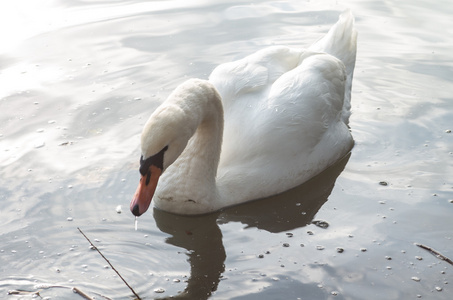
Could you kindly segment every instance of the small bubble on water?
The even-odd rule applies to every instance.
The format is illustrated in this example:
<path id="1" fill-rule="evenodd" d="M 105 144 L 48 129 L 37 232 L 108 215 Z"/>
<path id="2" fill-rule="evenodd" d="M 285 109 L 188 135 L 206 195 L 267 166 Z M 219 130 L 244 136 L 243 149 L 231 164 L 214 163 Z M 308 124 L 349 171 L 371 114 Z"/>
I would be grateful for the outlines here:
<path id="1" fill-rule="evenodd" d="M 325 247 L 321 245 L 317 245 L 316 248 L 318 250 L 324 250 L 325 248 Z"/>
<path id="2" fill-rule="evenodd" d="M 73 218 L 72 217 L 68 217 L 67 220 L 68 221 L 73 221 Z"/>
<path id="3" fill-rule="evenodd" d="M 338 295 L 338 291 L 333 291 L 331 293 L 333 296 L 337 296 Z"/>
<path id="4" fill-rule="evenodd" d="M 418 277 L 414 276 L 410 278 L 413 279 L 411 280 L 418 282 L 419 282 L 422 280 Z"/>
<path id="5" fill-rule="evenodd" d="M 418 260 L 422 260 L 424 259 L 420 256 L 416 256 L 414 257 Z"/>
<path id="6" fill-rule="evenodd" d="M 384 181 L 380 181 L 379 184 L 383 186 L 387 186 L 388 184 L 388 182 Z"/>
<path id="7" fill-rule="evenodd" d="M 263 254 L 259 254 L 258 257 L 259 258 L 264 258 L 264 255 Z"/>
<path id="8" fill-rule="evenodd" d="M 37 284 L 33 287 L 36 289 L 49 289 L 51 286 L 47 284 Z"/>
<path id="9" fill-rule="evenodd" d="M 311 231 L 307 231 L 307 234 L 309 235 L 313 235 L 315 234 Z"/>
<path id="10" fill-rule="evenodd" d="M 287 243 L 283 243 L 283 247 L 288 247 L 291 246 Z"/>
<path id="11" fill-rule="evenodd" d="M 361 253 L 362 252 L 366 252 L 368 250 L 365 248 L 360 248 Z"/>
<path id="12" fill-rule="evenodd" d="M 391 260 L 393 259 L 389 256 L 385 256 L 385 259 L 387 260 Z"/>
<path id="13" fill-rule="evenodd" d="M 119 205 L 116 207 L 116 212 L 119 214 L 123 213 L 122 212 L 122 207 L 123 206 Z"/>
<path id="14" fill-rule="evenodd" d="M 435 287 L 436 291 L 441 292 L 443 290 L 442 287 L 437 286 Z"/>
<path id="15" fill-rule="evenodd" d="M 161 288 L 158 288 L 154 289 L 154 292 L 157 293 L 164 293 L 165 291 L 165 289 Z"/>
<path id="16" fill-rule="evenodd" d="M 451 133 L 451 131 L 452 130 L 449 129 L 445 130 L 445 133 Z"/>
<path id="17" fill-rule="evenodd" d="M 340 247 L 337 247 L 336 250 L 338 253 L 343 253 L 344 252 L 344 248 Z"/>

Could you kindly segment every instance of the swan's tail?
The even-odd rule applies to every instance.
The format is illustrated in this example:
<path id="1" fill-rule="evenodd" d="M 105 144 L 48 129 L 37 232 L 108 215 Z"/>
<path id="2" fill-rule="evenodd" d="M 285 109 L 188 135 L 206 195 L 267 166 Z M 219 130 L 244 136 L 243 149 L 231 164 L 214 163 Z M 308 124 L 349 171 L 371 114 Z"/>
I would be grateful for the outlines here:
<path id="1" fill-rule="evenodd" d="M 332 55 L 338 58 L 345 64 L 348 75 L 353 72 L 356 55 L 356 50 L 357 32 L 354 27 L 354 18 L 350 10 L 346 10 L 340 15 L 339 20 L 329 31 L 325 36 L 312 45 L 309 49 L 316 52 L 324 52 Z"/>
<path id="2" fill-rule="evenodd" d="M 345 96 L 343 108 L 343 119 L 347 125 L 349 119 L 351 106 L 350 104 L 352 80 L 356 57 L 357 39 L 357 32 L 354 26 L 354 18 L 350 10 L 346 10 L 340 15 L 339 20 L 329 31 L 325 36 L 311 46 L 309 49 L 316 52 L 323 52 L 334 56 L 342 61 L 346 68 L 347 80 L 345 88 Z"/>

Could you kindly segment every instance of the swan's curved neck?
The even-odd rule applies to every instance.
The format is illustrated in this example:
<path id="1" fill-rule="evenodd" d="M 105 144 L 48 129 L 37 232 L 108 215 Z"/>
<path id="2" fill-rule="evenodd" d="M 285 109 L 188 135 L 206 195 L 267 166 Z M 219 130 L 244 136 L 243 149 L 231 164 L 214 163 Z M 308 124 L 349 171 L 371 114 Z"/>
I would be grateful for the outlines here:
<path id="1" fill-rule="evenodd" d="M 191 115 L 197 119 L 193 124 L 195 132 L 188 142 L 187 146 L 183 152 L 173 165 L 180 173 L 182 172 L 187 175 L 189 180 L 192 179 L 215 180 L 221 149 L 223 130 L 223 110 L 220 97 L 213 86 L 206 81 L 199 81 L 201 82 L 189 90 L 185 97 L 185 105 L 184 109 L 186 114 Z"/>
<path id="2" fill-rule="evenodd" d="M 180 112 L 186 115 L 187 124 L 183 124 L 191 131 L 194 132 L 180 156 L 168 168 L 161 177 L 155 199 L 157 206 L 165 210 L 167 205 L 171 206 L 173 212 L 176 205 L 183 207 L 185 202 L 191 207 L 195 207 L 199 205 L 205 209 L 207 203 L 217 200 L 217 190 L 215 181 L 221 150 L 223 131 L 223 110 L 220 96 L 214 86 L 207 81 L 199 80 L 191 80 L 184 83 L 180 92 L 172 95 L 171 105 L 179 106 Z M 173 203 L 177 200 L 179 204 Z"/>

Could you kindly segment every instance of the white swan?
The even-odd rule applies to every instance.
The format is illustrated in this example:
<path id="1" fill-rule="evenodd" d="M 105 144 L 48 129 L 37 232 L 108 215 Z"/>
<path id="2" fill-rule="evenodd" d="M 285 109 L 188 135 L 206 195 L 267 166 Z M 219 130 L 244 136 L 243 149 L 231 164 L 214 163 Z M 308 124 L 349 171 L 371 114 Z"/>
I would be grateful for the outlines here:
<path id="1" fill-rule="evenodd" d="M 152 200 L 157 208 L 180 214 L 200 214 L 215 211 L 225 207 L 277 194 L 301 184 L 339 160 L 351 150 L 354 143 L 347 125 L 350 114 L 350 92 L 356 53 L 356 31 L 352 14 L 347 10 L 340 17 L 338 21 L 323 38 L 307 49 L 296 49 L 280 46 L 269 47 L 237 61 L 220 65 L 213 71 L 208 80 L 192 79 L 181 84 L 151 116 L 144 127 L 141 138 L 140 182 L 130 207 L 134 215 L 139 216 L 147 210 Z"/>

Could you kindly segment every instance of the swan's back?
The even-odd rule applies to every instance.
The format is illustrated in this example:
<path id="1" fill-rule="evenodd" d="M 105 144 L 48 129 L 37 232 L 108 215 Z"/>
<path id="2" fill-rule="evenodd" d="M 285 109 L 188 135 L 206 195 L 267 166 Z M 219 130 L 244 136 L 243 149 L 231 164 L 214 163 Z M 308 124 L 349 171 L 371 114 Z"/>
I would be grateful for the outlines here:
<path id="1" fill-rule="evenodd" d="M 218 174 L 218 180 L 221 193 L 232 195 L 239 190 L 242 195 L 236 198 L 247 197 L 247 189 L 250 196 L 250 200 L 281 192 L 300 184 L 324 170 L 348 153 L 352 147 L 353 141 L 347 125 L 350 114 L 350 92 L 356 53 L 356 32 L 353 26 L 353 15 L 348 11 L 341 15 L 339 20 L 323 38 L 307 49 L 296 49 L 280 46 L 269 47 L 237 61 L 220 65 L 212 73 L 209 79 L 216 87 L 222 97 L 225 116 L 225 125 L 223 142 Z M 256 195 L 258 189 L 260 194 Z"/>

